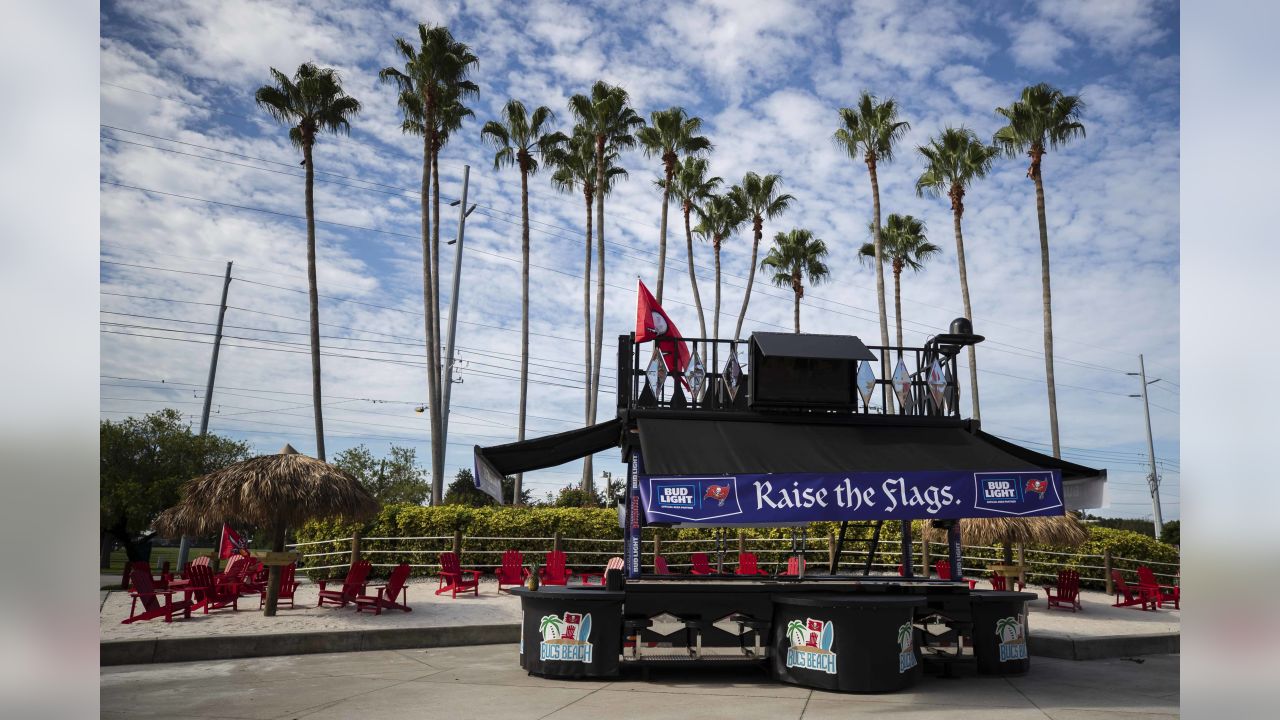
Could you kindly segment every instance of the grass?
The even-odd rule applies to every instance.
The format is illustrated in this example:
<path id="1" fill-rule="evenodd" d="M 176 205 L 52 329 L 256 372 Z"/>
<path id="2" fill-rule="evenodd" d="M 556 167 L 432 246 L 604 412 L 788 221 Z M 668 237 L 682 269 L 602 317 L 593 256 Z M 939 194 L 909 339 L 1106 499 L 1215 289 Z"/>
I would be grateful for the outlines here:
<path id="1" fill-rule="evenodd" d="M 179 547 L 169 547 L 154 546 L 151 552 L 150 561 L 153 569 L 158 571 L 165 559 L 170 562 L 171 570 L 176 574 L 180 569 L 177 564 Z M 109 568 L 100 570 L 102 574 L 109 574 L 122 575 L 127 558 L 124 549 L 115 549 L 111 555 Z M 215 550 L 211 547 L 191 547 L 189 553 L 189 561 L 200 555 L 207 555 Z"/>

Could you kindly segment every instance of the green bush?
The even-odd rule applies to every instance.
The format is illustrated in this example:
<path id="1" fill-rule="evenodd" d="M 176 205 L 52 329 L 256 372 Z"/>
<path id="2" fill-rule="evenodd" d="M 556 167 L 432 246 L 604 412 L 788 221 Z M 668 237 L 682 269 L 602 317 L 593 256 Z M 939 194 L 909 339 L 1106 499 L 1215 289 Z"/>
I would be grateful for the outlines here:
<path id="1" fill-rule="evenodd" d="M 623 551 L 615 508 L 494 507 L 386 505 L 377 518 L 361 526 L 362 553 L 377 565 L 403 562 L 433 567 L 415 569 L 415 575 L 433 574 L 439 553 L 452 548 L 454 532 L 462 532 L 462 565 L 489 570 L 500 564 L 501 552 L 512 547 L 523 551 L 527 562 L 539 562 L 552 547 L 554 533 L 560 532 L 570 567 L 596 570 Z M 1103 588 L 1103 573 L 1101 556 L 1108 547 L 1114 559 L 1112 566 L 1125 572 L 1126 579 L 1136 580 L 1136 567 L 1149 562 L 1178 563 L 1178 549 L 1139 533 L 1089 525 L 1090 540 L 1079 549 L 1027 547 L 1025 557 L 1032 585 L 1052 580 L 1061 568 L 1079 569 L 1085 587 Z M 644 563 L 652 563 L 653 538 L 661 539 L 663 556 L 673 565 L 688 564 L 691 552 L 713 552 L 714 528 L 644 528 Z M 782 568 L 791 552 L 791 528 L 744 528 L 747 549 L 755 554 L 766 570 Z M 862 525 L 849 526 L 841 566 L 845 573 L 864 566 L 872 530 Z M 873 572 L 892 572 L 899 562 L 900 523 L 884 522 Z M 810 567 L 826 566 L 829 534 L 838 533 L 838 522 L 816 522 L 807 527 Z M 297 532 L 298 543 L 351 537 L 355 524 L 321 520 L 309 523 Z M 346 564 L 351 542 L 343 540 L 302 547 L 303 553 L 338 553 L 304 560 L 303 568 Z M 1001 563 L 1001 549 L 965 546 L 966 576 L 985 577 L 987 565 Z M 725 537 L 726 562 L 736 561 L 738 530 L 730 529 Z M 945 559 L 945 544 L 932 543 L 932 560 Z M 341 568 L 312 572 L 313 578 L 340 575 Z M 1177 568 L 1152 564 L 1153 571 L 1172 576 Z M 914 522 L 913 538 L 921 538 L 921 524 Z M 481 539 L 492 538 L 547 538 L 542 540 Z M 375 568 L 376 575 L 385 576 L 389 568 Z M 914 559 L 918 568 L 920 546 L 916 544 Z"/>

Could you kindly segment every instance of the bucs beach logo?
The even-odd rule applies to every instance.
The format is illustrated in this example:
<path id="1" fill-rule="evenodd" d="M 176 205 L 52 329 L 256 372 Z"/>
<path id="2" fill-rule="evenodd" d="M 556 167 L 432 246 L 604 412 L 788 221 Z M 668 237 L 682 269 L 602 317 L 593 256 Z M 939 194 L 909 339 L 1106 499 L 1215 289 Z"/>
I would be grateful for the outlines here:
<path id="1" fill-rule="evenodd" d="M 1030 495 L 1032 492 L 1038 494 L 1039 499 L 1043 500 L 1049 488 L 1049 481 L 1045 479 L 1029 479 L 1026 483 L 1024 490 L 1025 494 Z"/>
<path id="2" fill-rule="evenodd" d="M 913 648 L 914 632 L 914 627 L 912 622 L 908 621 L 899 627 L 897 631 L 897 637 L 899 648 L 899 672 L 900 674 L 916 666 L 916 660 Z"/>
<path id="3" fill-rule="evenodd" d="M 542 616 L 539 623 L 539 631 L 543 638 L 540 644 L 540 661 L 560 661 L 590 663 L 592 659 L 592 645 L 589 641 L 591 629 L 591 613 L 585 614 L 566 612 L 561 616 L 553 614 Z"/>
<path id="4" fill-rule="evenodd" d="M 999 639 L 999 661 L 1004 662 L 1016 660 L 1027 660 L 1027 651 L 1025 627 L 1025 615 L 1020 613 L 1016 615 L 999 619 L 996 623 L 996 633 Z"/>
<path id="5" fill-rule="evenodd" d="M 791 620 L 786 626 L 786 635 L 790 645 L 787 650 L 786 667 L 819 671 L 835 675 L 837 671 L 837 658 L 833 649 L 834 631 L 833 622 L 807 618 L 803 621 Z"/>
<path id="6" fill-rule="evenodd" d="M 704 498 L 718 501 L 718 506 L 722 507 L 730 495 L 731 487 L 729 484 L 720 485 L 710 484 L 706 486 Z"/>

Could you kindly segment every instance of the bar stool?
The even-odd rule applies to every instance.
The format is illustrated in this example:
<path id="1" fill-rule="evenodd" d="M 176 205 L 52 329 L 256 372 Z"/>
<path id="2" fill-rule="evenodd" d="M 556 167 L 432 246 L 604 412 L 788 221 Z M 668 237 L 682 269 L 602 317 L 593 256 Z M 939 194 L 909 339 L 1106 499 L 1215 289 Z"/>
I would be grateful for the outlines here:
<path id="1" fill-rule="evenodd" d="M 761 638 L 767 636 L 771 625 L 770 621 L 757 619 L 748 615 L 734 615 L 730 620 L 739 624 L 740 628 L 739 636 L 740 646 L 743 650 L 744 654 L 748 653 L 742 640 L 743 633 L 741 628 L 745 627 L 753 633 L 753 648 L 749 653 L 754 657 L 758 658 L 762 656 Z"/>
<path id="2" fill-rule="evenodd" d="M 632 654 L 633 659 L 640 659 L 642 642 L 641 637 L 642 631 L 652 626 L 652 620 L 646 617 L 628 617 L 624 619 L 624 637 L 632 639 L 633 643 Z"/>

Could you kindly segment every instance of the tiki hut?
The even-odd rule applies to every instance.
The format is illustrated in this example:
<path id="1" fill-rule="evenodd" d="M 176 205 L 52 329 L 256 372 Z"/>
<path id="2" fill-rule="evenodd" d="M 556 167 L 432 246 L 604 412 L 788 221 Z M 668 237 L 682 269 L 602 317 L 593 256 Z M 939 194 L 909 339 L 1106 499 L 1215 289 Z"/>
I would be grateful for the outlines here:
<path id="1" fill-rule="evenodd" d="M 1000 545 L 1003 550 L 1003 560 L 1005 564 L 1013 564 L 1013 546 L 1031 545 L 1076 548 L 1088 541 L 1088 534 L 1073 512 L 1063 516 L 1047 517 L 974 518 L 960 520 L 960 536 L 964 543 L 974 545 Z M 931 542 L 946 542 L 946 534 L 944 530 L 933 528 L 931 522 L 925 521 L 925 535 Z"/>
<path id="2" fill-rule="evenodd" d="M 284 551 L 286 529 L 316 518 L 343 517 L 354 520 L 365 519 L 377 513 L 380 505 L 353 476 L 324 462 L 299 453 L 287 444 L 279 454 L 259 456 L 197 477 L 184 483 L 183 499 L 158 517 L 154 527 L 162 536 L 175 537 L 183 534 L 202 535 L 217 532 L 224 522 L 255 525 L 270 530 L 273 551 Z M 265 615 L 274 615 L 279 588 L 281 567 L 271 566 Z"/>

